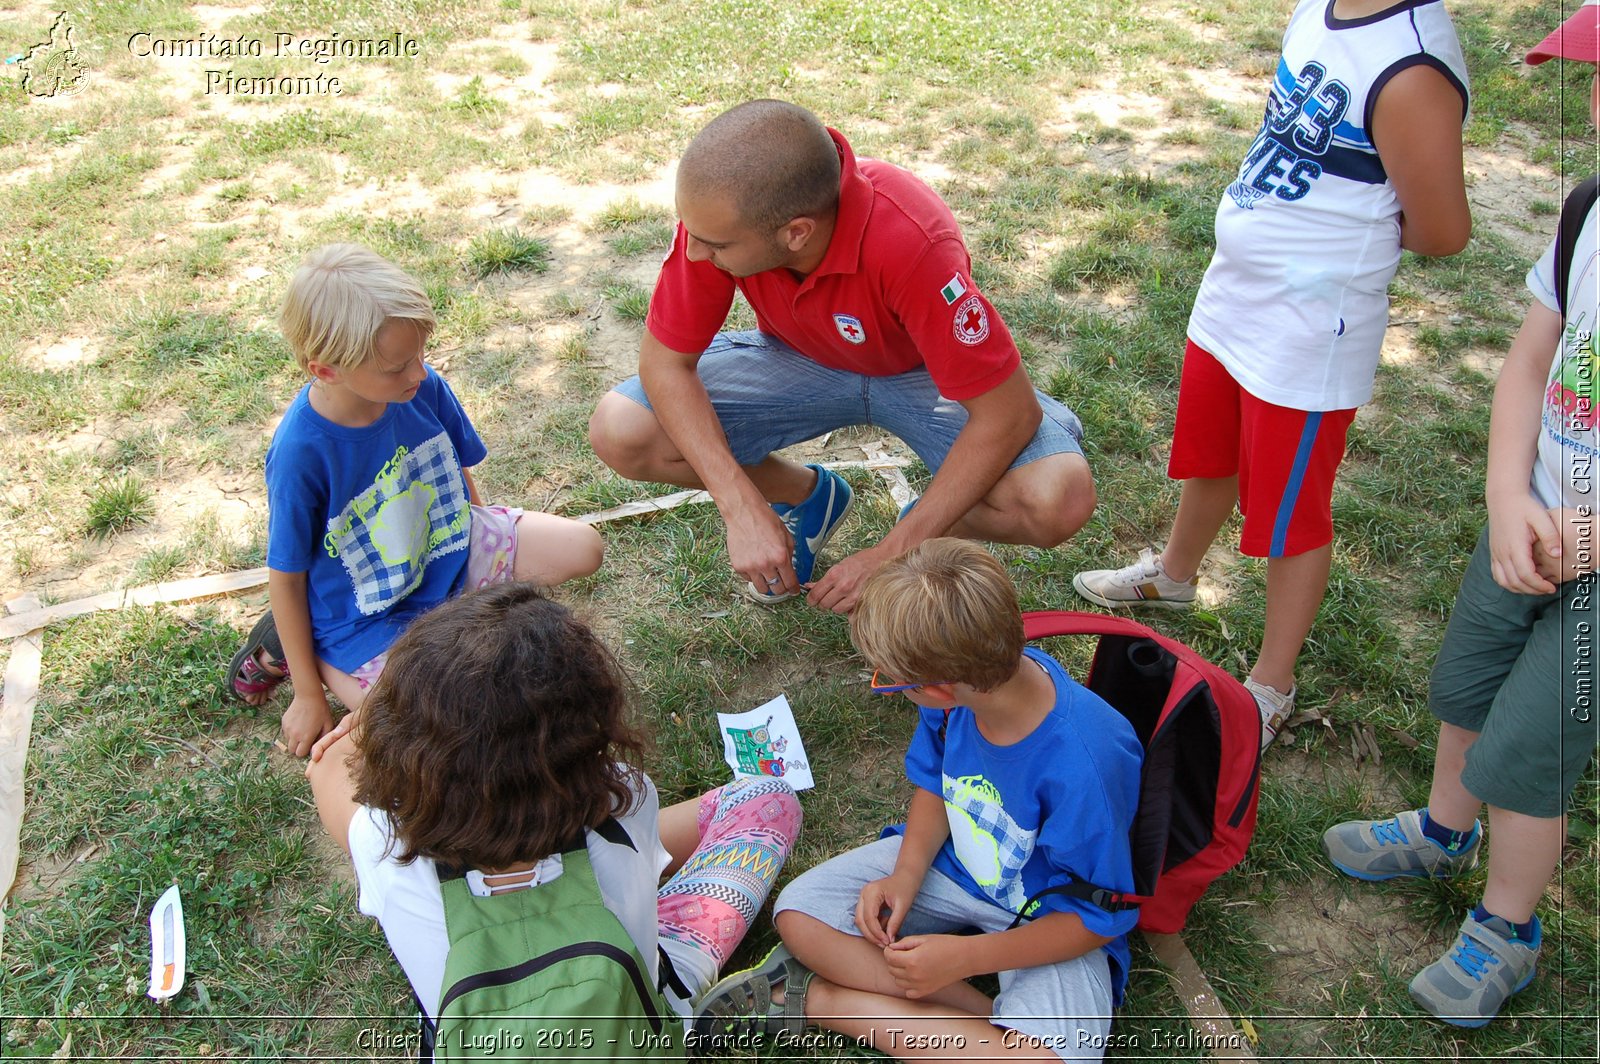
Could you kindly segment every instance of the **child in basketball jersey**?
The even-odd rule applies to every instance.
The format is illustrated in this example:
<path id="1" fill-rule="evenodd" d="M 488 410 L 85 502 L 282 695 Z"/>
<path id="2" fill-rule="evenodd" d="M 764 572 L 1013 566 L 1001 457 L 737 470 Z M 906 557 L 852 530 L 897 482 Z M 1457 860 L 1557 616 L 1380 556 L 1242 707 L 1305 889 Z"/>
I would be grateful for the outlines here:
<path id="1" fill-rule="evenodd" d="M 1073 580 L 1078 593 L 1100 605 L 1186 607 L 1194 601 L 1199 564 L 1236 503 L 1244 516 L 1240 552 L 1268 559 L 1266 622 L 1261 650 L 1246 682 L 1260 708 L 1265 749 L 1294 707 L 1296 661 L 1326 589 L 1331 563 L 1331 492 L 1355 409 L 1370 399 L 1387 320 L 1389 284 L 1404 248 L 1424 255 L 1451 255 L 1464 248 L 1471 229 L 1463 178 L 1461 133 L 1469 102 L 1465 64 L 1451 20 L 1438 0 L 1301 0 L 1288 23 L 1262 126 L 1217 209 L 1215 253 L 1191 311 L 1168 473 L 1184 482 L 1175 523 L 1160 555 L 1148 549 L 1129 567 L 1081 572 Z"/>

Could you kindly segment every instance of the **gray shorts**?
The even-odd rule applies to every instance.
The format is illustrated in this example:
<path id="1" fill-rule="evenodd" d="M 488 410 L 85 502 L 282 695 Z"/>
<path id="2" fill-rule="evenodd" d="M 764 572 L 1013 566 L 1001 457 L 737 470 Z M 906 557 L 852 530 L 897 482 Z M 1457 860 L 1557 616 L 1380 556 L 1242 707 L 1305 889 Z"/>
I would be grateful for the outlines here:
<path id="1" fill-rule="evenodd" d="M 1429 708 L 1438 719 L 1480 734 L 1467 752 L 1461 783 L 1477 798 L 1493 806 L 1535 817 L 1561 817 L 1600 740 L 1600 705 L 1596 704 L 1595 675 L 1600 666 L 1595 595 L 1600 590 L 1594 577 L 1573 579 L 1546 596 L 1521 594 L 1501 588 L 1492 577 L 1486 528 L 1467 567 L 1430 680 Z"/>
<path id="2" fill-rule="evenodd" d="M 961 403 L 941 396 L 925 368 L 880 378 L 828 368 L 796 352 L 775 337 L 757 331 L 718 333 L 696 366 L 737 463 L 752 466 L 772 452 L 848 426 L 877 426 L 904 440 L 932 473 L 938 470 L 968 418 Z M 1044 416 L 1034 437 L 1010 465 L 1012 469 L 1057 453 L 1082 454 L 1082 426 L 1076 415 L 1058 400 L 1035 390 Z M 639 378 L 634 375 L 613 390 L 646 407 L 651 407 Z"/>
<path id="3" fill-rule="evenodd" d="M 1000 988 L 990 1018 L 996 1026 L 1013 1029 L 1038 1039 L 1064 1060 L 1101 1060 L 1111 1024 L 1112 990 L 1107 954 L 1098 948 L 1085 955 L 1057 964 L 998 973 Z M 800 875 L 778 896 L 773 913 L 794 909 L 848 934 L 861 936 L 855 922 L 855 910 L 863 885 L 892 873 L 902 839 L 893 835 L 837 856 Z M 970 928 L 986 933 L 1007 930 L 1014 914 L 973 896 L 940 872 L 930 869 L 900 931 L 903 936 L 947 933 Z M 983 1047 L 973 1047 L 975 1056 L 983 1057 Z"/>

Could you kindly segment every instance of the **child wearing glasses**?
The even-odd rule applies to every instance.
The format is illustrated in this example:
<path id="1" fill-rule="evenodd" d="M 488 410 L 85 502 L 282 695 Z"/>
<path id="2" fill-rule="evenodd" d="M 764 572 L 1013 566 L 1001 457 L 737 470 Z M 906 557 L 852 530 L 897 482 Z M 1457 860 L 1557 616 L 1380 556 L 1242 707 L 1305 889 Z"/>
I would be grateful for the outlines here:
<path id="1" fill-rule="evenodd" d="M 906 773 L 917 788 L 904 824 L 888 829 L 878 841 L 835 857 L 796 878 L 774 908 L 782 943 L 759 967 L 724 979 L 703 998 L 696 1019 L 701 1036 L 794 1038 L 810 1023 L 852 1036 L 901 1060 L 945 1056 L 962 1045 L 986 1058 L 1100 1059 L 1112 1009 L 1121 1000 L 1129 965 L 1126 937 L 1138 914 L 1109 912 L 1053 891 L 1076 878 L 1129 890 L 1133 884 L 1128 834 L 1137 803 L 1142 751 L 1128 720 L 1070 677 L 1050 655 L 1026 646 L 1015 588 L 1003 567 L 982 548 L 964 540 L 932 539 L 878 570 L 866 583 L 851 622 L 852 641 L 877 672 L 874 690 L 902 694 L 918 707 L 919 721 L 906 757 Z M 1000 993 L 994 1000 L 965 980 L 982 973 L 998 973 Z"/>

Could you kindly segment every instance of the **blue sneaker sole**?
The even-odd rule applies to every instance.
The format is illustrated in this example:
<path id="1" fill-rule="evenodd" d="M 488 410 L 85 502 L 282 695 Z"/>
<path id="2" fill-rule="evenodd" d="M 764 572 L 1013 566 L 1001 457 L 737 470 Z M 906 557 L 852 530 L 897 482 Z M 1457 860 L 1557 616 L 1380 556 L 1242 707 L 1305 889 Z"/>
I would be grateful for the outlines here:
<path id="1" fill-rule="evenodd" d="M 1381 874 L 1375 874 L 1358 871 L 1333 859 L 1330 855 L 1329 862 L 1339 871 L 1355 879 L 1368 882 L 1381 882 L 1401 878 L 1450 878 L 1448 877 L 1432 877 L 1421 871 L 1411 872 L 1400 872 Z"/>
<path id="2" fill-rule="evenodd" d="M 1429 1015 L 1452 1026 L 1467 1029 L 1478 1029 L 1486 1026 L 1498 1017 L 1499 1013 L 1486 1017 L 1445 1016 L 1434 1013 L 1428 1009 L 1426 1002 L 1413 993 L 1412 1000 Z M 1512 990 L 1507 1000 L 1529 986 L 1538 972 L 1536 967 Z"/>

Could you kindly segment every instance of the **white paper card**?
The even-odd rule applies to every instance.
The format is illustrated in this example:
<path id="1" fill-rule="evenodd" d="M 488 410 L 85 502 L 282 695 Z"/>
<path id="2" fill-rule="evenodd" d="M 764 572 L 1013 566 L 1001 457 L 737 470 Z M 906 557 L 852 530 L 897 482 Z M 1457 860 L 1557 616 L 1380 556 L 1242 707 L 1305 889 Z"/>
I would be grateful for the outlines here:
<path id="1" fill-rule="evenodd" d="M 180 992 L 184 984 L 186 960 L 186 937 L 183 914 L 178 888 L 175 883 L 158 899 L 150 914 L 151 940 L 151 963 L 148 996 L 157 1001 L 165 1001 Z"/>
<path id="2" fill-rule="evenodd" d="M 814 788 L 814 781 L 798 728 L 786 696 L 781 693 L 767 703 L 748 712 L 717 715 L 724 742 L 724 757 L 736 777 L 770 776 L 784 778 L 797 792 Z"/>

